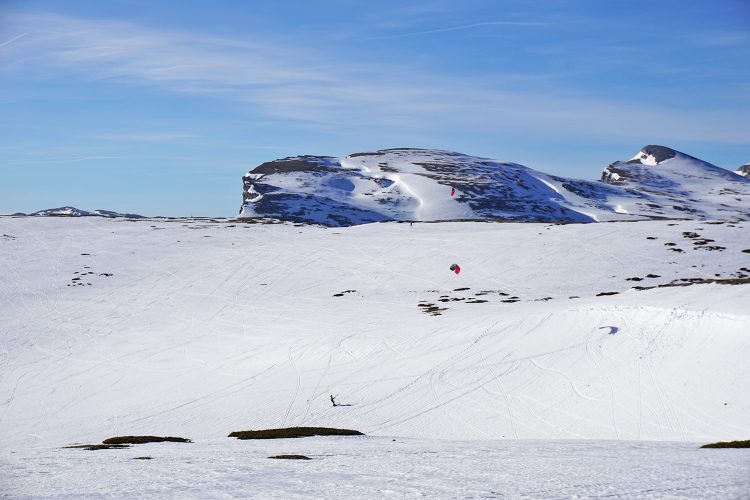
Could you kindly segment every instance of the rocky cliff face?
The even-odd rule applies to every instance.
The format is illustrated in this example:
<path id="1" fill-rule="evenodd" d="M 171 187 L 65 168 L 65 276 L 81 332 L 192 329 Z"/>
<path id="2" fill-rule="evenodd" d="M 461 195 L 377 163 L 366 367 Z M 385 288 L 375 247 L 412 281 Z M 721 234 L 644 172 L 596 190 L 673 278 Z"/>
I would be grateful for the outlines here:
<path id="1" fill-rule="evenodd" d="M 500 219 L 504 220 L 585 222 L 669 217 L 680 218 L 750 218 L 750 181 L 731 172 L 663 146 L 646 146 L 631 160 L 613 163 L 605 169 L 600 181 L 575 180 L 549 175 L 518 164 L 445 151 L 402 148 L 352 154 L 344 158 L 317 156 L 298 156 L 264 163 L 244 175 L 243 204 L 239 213 L 245 217 L 270 217 L 301 222 L 340 226 L 390 220 L 413 221 Z"/>

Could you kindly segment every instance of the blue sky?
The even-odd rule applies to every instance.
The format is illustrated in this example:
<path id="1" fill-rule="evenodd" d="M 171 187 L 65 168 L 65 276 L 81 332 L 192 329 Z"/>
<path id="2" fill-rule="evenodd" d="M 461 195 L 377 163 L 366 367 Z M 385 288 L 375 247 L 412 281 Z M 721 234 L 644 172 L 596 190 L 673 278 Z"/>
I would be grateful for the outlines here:
<path id="1" fill-rule="evenodd" d="M 340 155 L 389 147 L 432 147 L 516 162 L 553 174 L 594 180 L 611 161 L 631 158 L 645 144 L 663 144 L 729 169 L 750 161 L 750 1 L 718 0 L 712 2 L 563 0 L 315 1 L 68 1 L 3 0 L 0 11 L 0 213 L 35 210 L 68 204 L 85 209 L 100 208 L 154 215 L 236 215 L 241 202 L 241 175 L 264 161 L 300 154 Z"/>

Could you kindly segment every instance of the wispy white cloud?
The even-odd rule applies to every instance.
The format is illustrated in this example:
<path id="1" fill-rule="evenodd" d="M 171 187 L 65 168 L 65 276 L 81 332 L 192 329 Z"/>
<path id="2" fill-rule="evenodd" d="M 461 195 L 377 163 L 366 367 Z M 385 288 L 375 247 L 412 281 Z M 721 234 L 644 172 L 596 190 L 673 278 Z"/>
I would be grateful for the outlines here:
<path id="1" fill-rule="evenodd" d="M 102 138 L 107 140 L 135 142 L 168 143 L 183 143 L 195 139 L 195 135 L 182 133 L 163 132 L 147 133 L 140 132 L 136 133 L 129 133 L 107 134 L 102 136 Z"/>
<path id="2" fill-rule="evenodd" d="M 536 27 L 549 25 L 549 23 L 541 22 L 500 21 L 490 21 L 488 22 L 483 22 L 438 28 L 420 31 L 414 31 L 403 33 L 388 35 L 369 37 L 366 39 L 373 40 L 385 40 L 434 34 L 457 31 L 461 31 L 468 30 L 490 26 L 504 26 L 527 27 Z"/>
<path id="3" fill-rule="evenodd" d="M 689 140 L 749 144 L 750 138 L 745 132 L 744 111 L 736 109 L 697 113 L 687 110 L 634 102 L 591 98 L 559 85 L 557 93 L 549 91 L 549 85 L 521 90 L 503 86 L 502 74 L 471 78 L 392 63 L 342 61 L 308 48 L 292 47 L 264 40 L 262 35 L 240 40 L 196 35 L 192 33 L 158 30 L 126 22 L 78 19 L 56 16 L 17 16 L 11 21 L 28 35 L 14 41 L 0 71 L 62 76 L 110 79 L 123 83 L 154 86 L 171 92 L 211 97 L 230 102 L 257 119 L 285 120 L 294 125 L 339 134 L 369 134 L 375 130 L 432 132 L 489 133 L 568 134 Z M 441 30 L 469 29 L 496 22 L 449 27 Z M 153 135 L 152 140 L 177 139 Z"/>
<path id="4" fill-rule="evenodd" d="M 26 33 L 22 33 L 16 36 L 15 36 L 10 39 L 3 42 L 0 42 L 0 48 L 9 45 L 14 42 L 22 38 L 28 34 Z"/>
<path id="5" fill-rule="evenodd" d="M 714 33 L 708 33 L 692 34 L 688 36 L 688 40 L 695 45 L 707 47 L 728 47 L 748 48 L 750 45 L 750 32 L 716 32 Z"/>

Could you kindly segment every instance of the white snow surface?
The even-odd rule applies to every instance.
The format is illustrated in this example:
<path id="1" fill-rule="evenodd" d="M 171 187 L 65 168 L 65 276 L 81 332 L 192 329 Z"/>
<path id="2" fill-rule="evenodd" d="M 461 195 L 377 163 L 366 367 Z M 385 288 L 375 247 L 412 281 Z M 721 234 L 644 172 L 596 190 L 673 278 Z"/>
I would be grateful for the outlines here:
<path id="1" fill-rule="evenodd" d="M 700 449 L 694 444 L 668 442 L 515 440 L 511 441 L 450 441 L 380 437 L 314 438 L 258 441 L 216 440 L 186 444 L 176 443 L 146 444 L 124 450 L 89 451 L 39 447 L 32 453 L 0 455 L 0 470 L 7 472 L 3 485 L 4 494 L 12 498 L 283 498 L 447 498 L 696 498 L 717 499 L 747 498 L 750 482 L 747 473 L 750 460 L 746 449 Z M 292 453 L 308 456 L 310 461 L 268 460 L 270 456 Z M 146 455 L 153 460 L 135 460 Z"/>
<path id="2" fill-rule="evenodd" d="M 631 288 L 700 279 L 740 280 L 750 272 L 750 233 L 746 224 L 679 221 L 556 225 L 509 223 L 374 224 L 343 228 L 180 219 L 131 221 L 97 218 L 0 218 L 0 479 L 11 496 L 152 495 L 160 497 L 238 495 L 250 487 L 261 496 L 408 496 L 421 490 L 434 497 L 497 495 L 540 497 L 586 495 L 742 497 L 749 491 L 747 450 L 697 450 L 697 443 L 750 437 L 748 284 L 713 283 L 639 290 Z M 263 443 L 228 440 L 231 431 L 300 425 L 352 428 L 368 434 L 363 438 L 316 438 Z M 92 452 L 59 447 L 133 434 L 184 436 L 196 441 Z M 264 458 L 273 453 L 313 454 L 314 462 L 277 462 Z M 445 308 L 439 316 L 427 314 L 422 303 Z M 462 267 L 459 276 L 447 269 L 454 261 Z M 329 394 L 348 406 L 331 407 Z M 154 461 L 130 460 L 152 454 Z"/>

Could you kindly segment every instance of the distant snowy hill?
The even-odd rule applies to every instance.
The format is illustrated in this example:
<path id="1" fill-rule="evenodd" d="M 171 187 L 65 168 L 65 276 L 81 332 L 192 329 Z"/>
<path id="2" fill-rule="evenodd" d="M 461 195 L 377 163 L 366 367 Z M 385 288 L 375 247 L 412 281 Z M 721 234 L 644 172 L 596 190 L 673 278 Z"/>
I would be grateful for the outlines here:
<path id="1" fill-rule="evenodd" d="M 95 216 L 111 218 L 145 218 L 144 216 L 136 214 L 122 213 L 106 210 L 99 209 L 92 211 L 86 211 L 70 206 L 66 206 L 57 208 L 47 209 L 28 214 L 30 216 L 47 216 L 70 217 L 78 217 Z M 18 214 L 22 216 L 27 214 Z"/>
<path id="2" fill-rule="evenodd" d="M 402 148 L 352 154 L 344 158 L 320 156 L 298 156 L 267 162 L 244 175 L 244 194 L 240 215 L 244 217 L 274 217 L 279 219 L 336 226 L 343 226 L 388 220 L 419 221 L 495 219 L 549 222 L 553 221 L 586 222 L 651 218 L 745 219 L 750 217 L 750 181 L 718 167 L 662 146 L 647 146 L 634 158 L 626 162 L 616 162 L 605 169 L 601 181 L 574 180 L 546 174 L 521 165 L 445 151 Z"/>
<path id="3" fill-rule="evenodd" d="M 625 162 L 616 162 L 607 167 L 602 175 L 602 182 L 638 191 L 648 196 L 652 201 L 634 200 L 624 200 L 623 205 L 628 212 L 643 214 L 649 212 L 655 215 L 674 217 L 725 219 L 737 218 L 746 219 L 750 216 L 750 182 L 729 171 L 672 149 L 661 146 L 646 146 L 633 158 Z"/>

